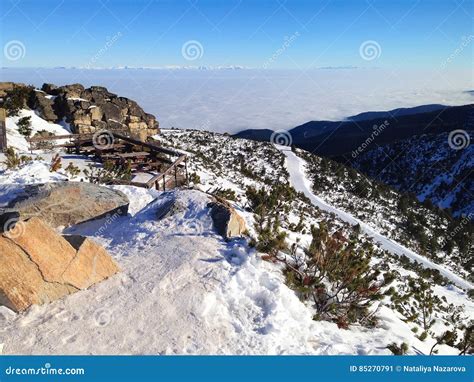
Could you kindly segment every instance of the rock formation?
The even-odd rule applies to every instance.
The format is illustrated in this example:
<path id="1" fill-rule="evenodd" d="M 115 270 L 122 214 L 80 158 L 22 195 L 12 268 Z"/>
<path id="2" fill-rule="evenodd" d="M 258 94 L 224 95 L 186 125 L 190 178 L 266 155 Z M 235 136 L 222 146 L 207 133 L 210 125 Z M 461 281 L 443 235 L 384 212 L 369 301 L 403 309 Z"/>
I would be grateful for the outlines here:
<path id="1" fill-rule="evenodd" d="M 7 208 L 0 211 L 0 230 L 7 225 L 8 220 L 23 220 L 33 217 L 39 217 L 53 227 L 65 227 L 110 215 L 116 215 L 125 216 L 128 212 L 129 201 L 126 195 L 119 191 L 86 182 L 59 182 L 46 184 L 26 185 L 22 191 L 15 195 L 14 199 L 10 201 Z"/>
<path id="2" fill-rule="evenodd" d="M 213 222 L 215 228 L 218 233 L 226 239 L 233 237 L 241 236 L 246 229 L 245 221 L 235 210 L 229 203 L 224 200 L 220 198 L 216 198 L 216 201 L 212 202 L 208 205 L 211 209 L 211 215 Z"/>
<path id="3" fill-rule="evenodd" d="M 64 121 L 70 124 L 72 133 L 92 133 L 102 130 L 122 130 L 129 131 L 131 135 L 143 141 L 159 132 L 159 123 L 153 115 L 147 113 L 134 101 L 124 97 L 120 97 L 108 91 L 105 87 L 95 86 L 86 89 L 80 84 L 73 84 L 58 87 L 52 84 L 43 84 L 41 90 L 30 88 L 22 84 L 17 84 L 3 81 L 0 85 L 0 97 L 7 97 L 9 91 L 16 87 L 26 87 L 30 95 L 26 101 L 27 106 L 37 111 L 42 118 L 50 122 L 58 123 Z"/>
<path id="4" fill-rule="evenodd" d="M 51 302 L 67 295 L 89 287 L 117 273 L 120 270 L 104 248 L 89 239 L 75 236 L 64 238 L 39 218 L 35 217 L 25 221 L 17 223 L 21 228 L 16 227 L 0 235 L 0 304 L 18 312 L 22 311 L 34 304 L 42 304 Z"/>

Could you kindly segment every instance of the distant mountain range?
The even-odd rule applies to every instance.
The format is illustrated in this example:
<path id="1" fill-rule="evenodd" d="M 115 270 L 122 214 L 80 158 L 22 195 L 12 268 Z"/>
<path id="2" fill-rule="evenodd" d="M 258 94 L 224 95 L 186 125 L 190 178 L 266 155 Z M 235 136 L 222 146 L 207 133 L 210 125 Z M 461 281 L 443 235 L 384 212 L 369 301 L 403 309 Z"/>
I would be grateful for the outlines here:
<path id="1" fill-rule="evenodd" d="M 391 143 L 418 135 L 429 134 L 437 134 L 457 129 L 473 130 L 473 124 L 467 122 L 474 116 L 474 104 L 460 106 L 427 105 L 414 108 L 398 109 L 386 112 L 370 112 L 359 114 L 342 121 L 311 121 L 296 127 L 288 131 L 292 144 L 298 147 L 322 156 L 333 157 L 345 156 L 348 160 L 355 151 L 368 140 L 374 139 L 377 145 Z M 235 137 L 269 142 L 274 131 L 267 129 L 250 129 L 237 133 Z M 373 139 L 374 130 L 378 130 L 377 137 Z"/>
<path id="2" fill-rule="evenodd" d="M 237 133 L 236 137 L 262 141 L 274 140 L 277 144 L 279 135 L 284 135 L 285 142 L 318 155 L 327 157 L 360 170 L 371 178 L 391 186 L 403 192 L 415 193 L 420 200 L 430 199 L 439 207 L 452 209 L 454 215 L 474 213 L 473 157 L 470 142 L 474 127 L 474 104 L 459 106 L 448 106 L 432 104 L 409 108 L 402 108 L 389 111 L 374 111 L 363 113 L 350 117 L 343 121 L 311 121 L 285 132 L 274 132 L 270 130 L 247 130 Z M 454 147 L 457 142 L 450 142 L 450 132 L 461 130 L 460 138 L 464 147 Z"/>

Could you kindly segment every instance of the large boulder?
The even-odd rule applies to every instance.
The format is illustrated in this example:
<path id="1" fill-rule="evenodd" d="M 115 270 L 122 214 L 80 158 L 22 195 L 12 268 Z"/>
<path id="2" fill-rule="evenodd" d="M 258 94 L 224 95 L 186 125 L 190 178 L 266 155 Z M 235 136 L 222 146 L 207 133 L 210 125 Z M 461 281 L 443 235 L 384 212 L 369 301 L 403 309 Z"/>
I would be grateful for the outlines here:
<path id="1" fill-rule="evenodd" d="M 77 252 L 75 257 L 69 264 L 67 268 L 64 272 L 63 277 L 70 284 L 79 289 L 86 289 L 108 277 L 116 273 L 120 270 L 104 248 L 92 240 L 88 238 L 78 235 L 65 235 L 64 237 Z"/>
<path id="2" fill-rule="evenodd" d="M 119 268 L 105 250 L 99 245 L 87 238 L 75 236 L 64 238 L 39 218 L 32 218 L 26 221 L 18 222 L 16 226 L 0 235 L 0 304 L 18 312 L 22 311 L 34 304 L 42 304 L 51 302 L 69 294 L 85 289 L 119 272 Z"/>
<path id="3" fill-rule="evenodd" d="M 12 219 L 23 220 L 38 216 L 54 228 L 65 227 L 104 217 L 108 215 L 127 215 L 129 202 L 126 195 L 119 191 L 86 182 L 58 182 L 52 183 L 25 186 L 21 192 L 17 193 L 6 209 L 0 211 L 0 221 L 5 222 Z"/>
<path id="4" fill-rule="evenodd" d="M 207 206 L 211 208 L 210 214 L 213 221 L 214 227 L 218 233 L 226 239 L 234 237 L 242 236 L 246 229 L 245 221 L 228 202 L 220 198 L 217 198 Z"/>

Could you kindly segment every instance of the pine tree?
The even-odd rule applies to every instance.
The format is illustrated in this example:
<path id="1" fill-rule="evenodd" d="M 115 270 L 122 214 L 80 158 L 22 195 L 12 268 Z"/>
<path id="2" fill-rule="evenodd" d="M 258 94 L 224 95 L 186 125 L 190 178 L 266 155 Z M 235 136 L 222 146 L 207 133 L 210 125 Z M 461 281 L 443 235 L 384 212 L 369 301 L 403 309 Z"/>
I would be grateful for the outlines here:
<path id="1" fill-rule="evenodd" d="M 24 136 L 26 137 L 30 137 L 32 131 L 31 122 L 31 116 L 27 116 L 19 119 L 17 123 L 19 133 Z"/>

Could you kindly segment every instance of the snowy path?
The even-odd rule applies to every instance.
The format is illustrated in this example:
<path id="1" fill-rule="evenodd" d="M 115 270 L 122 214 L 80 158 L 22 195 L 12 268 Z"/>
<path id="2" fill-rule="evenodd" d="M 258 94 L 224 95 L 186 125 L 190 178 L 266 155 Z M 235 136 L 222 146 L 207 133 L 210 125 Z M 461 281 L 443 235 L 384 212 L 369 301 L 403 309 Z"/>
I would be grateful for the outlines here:
<path id="1" fill-rule="evenodd" d="M 353 225 L 359 224 L 362 230 L 380 244 L 383 248 L 396 255 L 404 255 L 411 259 L 420 263 L 425 267 L 438 270 L 442 275 L 458 286 L 464 289 L 470 289 L 474 288 L 472 284 L 444 267 L 433 262 L 386 237 L 349 213 L 342 211 L 327 203 L 312 192 L 311 181 L 305 176 L 304 160 L 292 152 L 288 147 L 282 146 L 277 146 L 286 156 L 286 165 L 287 169 L 290 174 L 290 182 L 296 190 L 304 193 L 311 201 L 316 206 L 321 209 L 335 214 L 344 221 Z"/>

